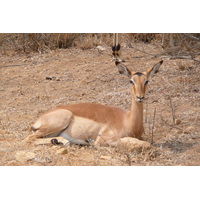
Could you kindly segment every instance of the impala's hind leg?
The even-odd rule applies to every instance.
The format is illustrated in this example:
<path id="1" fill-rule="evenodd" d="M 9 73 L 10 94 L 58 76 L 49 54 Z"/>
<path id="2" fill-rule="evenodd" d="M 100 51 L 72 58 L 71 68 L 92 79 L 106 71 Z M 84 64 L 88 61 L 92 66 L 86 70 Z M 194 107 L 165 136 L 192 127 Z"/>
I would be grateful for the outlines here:
<path id="1" fill-rule="evenodd" d="M 53 110 L 44 114 L 40 117 L 39 118 L 33 126 L 32 129 L 34 133 L 31 135 L 26 138 L 28 139 L 25 139 L 25 142 L 29 142 L 33 141 L 38 138 L 47 137 L 54 137 L 58 136 L 61 132 L 67 128 L 70 123 L 71 119 L 73 115 L 70 111 L 63 109 L 56 109 L 58 110 Z"/>

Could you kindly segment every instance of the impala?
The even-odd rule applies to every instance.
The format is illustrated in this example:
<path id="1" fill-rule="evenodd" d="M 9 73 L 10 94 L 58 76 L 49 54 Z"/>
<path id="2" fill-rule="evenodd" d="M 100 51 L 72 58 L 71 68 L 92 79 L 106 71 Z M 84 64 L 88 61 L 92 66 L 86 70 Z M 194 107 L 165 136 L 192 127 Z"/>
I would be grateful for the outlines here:
<path id="1" fill-rule="evenodd" d="M 129 111 L 116 107 L 92 103 L 72 104 L 74 105 L 59 106 L 47 112 L 40 116 L 32 127 L 33 134 L 27 137 L 26 141 L 29 142 L 42 137 L 65 137 L 70 143 L 86 145 L 90 144 L 90 141 L 94 141 L 94 145 L 100 145 L 104 146 L 108 145 L 115 146 L 119 144 L 122 138 L 127 137 L 137 138 L 140 139 L 143 132 L 143 102 L 148 83 L 148 79 L 158 72 L 159 68 L 163 62 L 163 60 L 143 72 L 132 72 L 121 62 L 125 62 L 119 58 L 120 45 L 113 45 L 113 54 L 115 59 L 115 63 L 118 68 L 120 74 L 126 75 L 129 79 L 131 85 L 132 97 L 132 103 L 131 108 Z"/>

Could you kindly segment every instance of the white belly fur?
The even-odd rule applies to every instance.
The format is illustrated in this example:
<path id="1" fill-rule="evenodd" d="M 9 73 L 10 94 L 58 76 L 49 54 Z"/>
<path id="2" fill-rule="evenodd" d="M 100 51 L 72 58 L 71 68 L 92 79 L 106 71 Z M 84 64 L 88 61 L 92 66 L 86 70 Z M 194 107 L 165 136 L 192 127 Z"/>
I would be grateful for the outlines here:
<path id="1" fill-rule="evenodd" d="M 74 116 L 71 120 L 68 127 L 63 131 L 61 133 L 59 136 L 61 136 L 65 138 L 71 142 L 71 143 L 80 144 L 89 144 L 84 140 L 91 139 L 95 140 L 97 137 L 100 131 L 103 126 L 103 123 L 102 125 L 92 120 L 80 117 L 78 117 Z"/>

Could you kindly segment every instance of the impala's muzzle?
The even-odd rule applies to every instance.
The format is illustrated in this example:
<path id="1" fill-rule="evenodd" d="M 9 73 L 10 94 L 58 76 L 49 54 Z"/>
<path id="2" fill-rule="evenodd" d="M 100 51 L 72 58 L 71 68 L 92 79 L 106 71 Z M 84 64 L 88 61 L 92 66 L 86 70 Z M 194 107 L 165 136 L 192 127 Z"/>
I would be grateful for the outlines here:
<path id="1" fill-rule="evenodd" d="M 144 98 L 144 96 L 141 97 L 137 96 L 136 96 L 137 100 L 137 102 L 143 102 Z"/>

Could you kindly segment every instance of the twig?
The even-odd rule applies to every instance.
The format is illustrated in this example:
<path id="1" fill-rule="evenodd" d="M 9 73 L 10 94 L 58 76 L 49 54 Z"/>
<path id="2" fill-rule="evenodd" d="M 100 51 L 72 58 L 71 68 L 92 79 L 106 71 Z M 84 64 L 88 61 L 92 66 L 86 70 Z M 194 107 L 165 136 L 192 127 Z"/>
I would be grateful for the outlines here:
<path id="1" fill-rule="evenodd" d="M 169 86 L 173 86 L 169 81 L 164 78 L 164 76 L 162 76 L 162 78 Z"/>
<path id="2" fill-rule="evenodd" d="M 186 48 L 190 55 L 193 60 L 195 59 L 195 57 L 192 53 L 190 49 L 186 43 L 185 42 L 181 34 L 178 34 L 178 37 L 182 39 L 182 42 L 183 44 Z"/>
<path id="3" fill-rule="evenodd" d="M 125 153 L 125 155 L 126 155 L 129 166 L 133 165 L 132 164 L 131 157 L 129 153 Z"/>
<path id="4" fill-rule="evenodd" d="M 192 60 L 196 62 L 200 62 L 200 60 L 197 60 L 192 58 L 188 56 L 166 56 L 160 55 L 162 56 L 156 55 L 155 57 L 163 58 L 176 59 L 187 59 Z"/>
<path id="5" fill-rule="evenodd" d="M 194 121 L 196 123 L 198 119 L 199 112 L 198 110 L 196 117 Z"/>
<path id="6" fill-rule="evenodd" d="M 169 97 L 170 101 L 170 105 L 172 114 L 172 118 L 174 124 L 175 122 L 175 113 L 172 103 L 171 97 Z"/>
<path id="7" fill-rule="evenodd" d="M 131 47 L 134 49 L 136 49 L 136 50 L 148 55 L 150 55 L 154 57 L 156 57 L 156 55 L 154 54 L 148 53 L 135 47 Z"/>
<path id="8" fill-rule="evenodd" d="M 28 64 L 20 64 L 12 65 L 8 65 L 0 66 L 0 68 L 7 67 L 15 67 L 22 66 L 31 65 L 35 65 L 32 63 Z"/>
<path id="9" fill-rule="evenodd" d="M 185 33 L 182 33 L 183 35 L 190 38 L 190 39 L 194 39 L 195 40 L 200 41 L 200 38 L 198 38 L 189 34 Z"/>
<path id="10" fill-rule="evenodd" d="M 6 65 L 0 66 L 0 68 L 9 67 L 14 67 L 25 66 L 29 66 L 34 65 L 41 64 L 54 61 L 60 61 L 60 59 L 54 58 L 55 59 L 45 60 L 40 62 L 26 63 L 28 64 L 23 63 L 25 64 L 18 64 L 10 65 Z"/>
<path id="11" fill-rule="evenodd" d="M 172 128 L 174 128 L 182 131 L 184 129 L 179 128 L 174 125 L 170 124 L 166 121 L 163 119 L 163 118 L 161 114 L 161 120 L 168 126 Z"/>
<path id="12" fill-rule="evenodd" d="M 156 107 L 154 110 L 154 115 L 152 125 L 151 138 L 151 144 L 153 144 L 153 135 L 155 122 L 156 111 Z"/>

